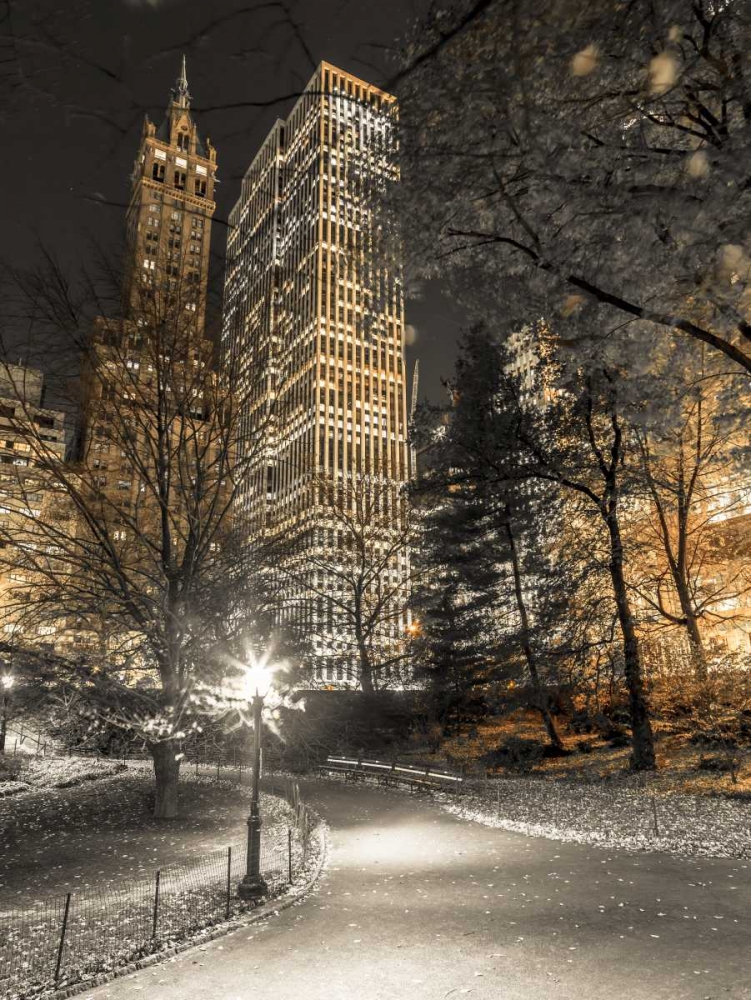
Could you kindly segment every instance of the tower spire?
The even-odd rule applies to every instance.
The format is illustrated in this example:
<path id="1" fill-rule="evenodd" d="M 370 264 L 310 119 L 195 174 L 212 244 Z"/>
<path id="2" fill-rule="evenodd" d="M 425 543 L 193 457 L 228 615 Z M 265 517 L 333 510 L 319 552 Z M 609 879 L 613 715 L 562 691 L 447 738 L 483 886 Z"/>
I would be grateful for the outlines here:
<path id="1" fill-rule="evenodd" d="M 188 108 L 190 104 L 191 97 L 189 92 L 186 69 L 186 58 L 183 53 L 182 60 L 181 71 L 171 92 L 173 101 L 181 107 Z"/>
<path id="2" fill-rule="evenodd" d="M 410 415 L 410 419 L 414 419 L 418 401 L 419 375 L 419 357 L 415 362 L 414 366 L 411 392 Z"/>

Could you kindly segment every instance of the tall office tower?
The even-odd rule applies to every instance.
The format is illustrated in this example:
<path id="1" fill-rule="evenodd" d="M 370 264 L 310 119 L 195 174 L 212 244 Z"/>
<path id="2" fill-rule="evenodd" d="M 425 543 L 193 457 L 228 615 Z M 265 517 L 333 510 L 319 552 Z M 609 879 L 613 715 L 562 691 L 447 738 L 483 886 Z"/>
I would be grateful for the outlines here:
<path id="1" fill-rule="evenodd" d="M 230 214 L 222 350 L 223 362 L 243 388 L 247 469 L 242 500 L 251 545 L 285 539 L 278 569 L 287 584 L 284 616 L 314 637 L 314 676 L 323 682 L 366 683 L 361 676 L 365 644 L 383 683 L 387 664 L 396 664 L 406 622 L 403 606 L 408 567 L 407 547 L 393 542 L 404 526 L 403 487 L 410 475 L 403 342 L 403 296 L 398 263 L 385 238 L 384 193 L 397 178 L 395 159 L 395 97 L 325 62 L 320 65 L 286 120 L 276 122 L 244 176 L 240 198 Z M 345 634 L 343 577 L 352 578 L 355 547 L 372 554 L 371 586 L 382 596 L 381 620 L 374 622 L 376 596 L 367 601 L 372 628 L 366 640 Z M 364 520 L 357 540 L 351 521 Z"/>

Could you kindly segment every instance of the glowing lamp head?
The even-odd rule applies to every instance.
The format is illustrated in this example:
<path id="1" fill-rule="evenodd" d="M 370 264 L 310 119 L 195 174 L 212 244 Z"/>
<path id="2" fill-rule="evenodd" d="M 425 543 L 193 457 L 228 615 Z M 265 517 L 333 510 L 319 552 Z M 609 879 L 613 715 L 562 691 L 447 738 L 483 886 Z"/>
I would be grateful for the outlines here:
<path id="1" fill-rule="evenodd" d="M 5 690 L 8 691 L 13 687 L 14 683 L 14 678 L 10 675 L 6 674 L 0 678 L 0 682 Z"/>
<path id="2" fill-rule="evenodd" d="M 247 668 L 245 678 L 245 690 L 247 699 L 251 700 L 256 697 L 265 698 L 270 689 L 272 676 L 271 671 L 267 665 L 265 658 L 258 660 L 253 658 L 250 666 Z"/>

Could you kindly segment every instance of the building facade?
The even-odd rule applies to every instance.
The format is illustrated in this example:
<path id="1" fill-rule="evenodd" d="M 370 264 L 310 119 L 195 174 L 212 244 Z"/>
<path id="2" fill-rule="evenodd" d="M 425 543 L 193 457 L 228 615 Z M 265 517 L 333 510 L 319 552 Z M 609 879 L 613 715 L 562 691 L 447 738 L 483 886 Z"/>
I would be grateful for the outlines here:
<path id="1" fill-rule="evenodd" d="M 373 663 L 395 665 L 407 618 L 401 608 L 409 570 L 408 546 L 393 543 L 404 531 L 403 488 L 410 475 L 402 286 L 397 255 L 390 246 L 386 193 L 398 178 L 395 162 L 395 98 L 326 62 L 321 64 L 287 118 L 276 122 L 244 176 L 240 198 L 230 214 L 222 342 L 222 364 L 242 388 L 246 471 L 240 504 L 247 520 L 249 548 L 283 539 L 283 552 L 276 564 L 286 588 L 282 617 L 313 637 L 312 676 L 322 683 L 358 683 L 364 643 L 344 624 L 346 577 L 352 577 L 352 549 L 363 548 L 366 533 L 374 566 L 392 546 L 392 554 L 371 577 L 373 589 L 394 588 L 366 641 Z M 352 529 L 359 511 L 370 511 L 365 522 Z"/>
<path id="2" fill-rule="evenodd" d="M 139 452 L 144 454 L 148 466 L 155 451 L 155 436 L 168 421 L 174 424 L 169 434 L 180 437 L 182 422 L 169 419 L 172 411 L 181 408 L 188 421 L 200 422 L 214 348 L 204 337 L 205 313 L 217 151 L 200 136 L 191 112 L 184 57 L 181 72 L 173 86 L 164 120 L 158 127 L 146 117 L 131 180 L 131 191 L 126 220 L 126 247 L 123 316 L 97 320 L 83 368 L 83 419 L 78 441 L 78 459 L 94 477 L 96 487 L 134 508 L 139 497 Z"/>
<path id="3" fill-rule="evenodd" d="M 55 471 L 64 460 L 66 452 L 65 413 L 45 406 L 43 372 L 22 366 L 0 363 L 0 540 L 0 615 L 2 622 L 0 641 L 11 642 L 20 638 L 32 643 L 52 644 L 57 626 L 33 614 L 35 592 L 44 579 L 45 573 L 59 546 L 58 534 L 71 530 L 73 520 L 65 517 L 65 505 L 56 486 Z"/>
<path id="4" fill-rule="evenodd" d="M 159 126 L 145 118 L 139 149 L 131 176 L 131 193 L 126 217 L 128 251 L 125 266 L 126 314 L 142 321 L 177 315 L 182 326 L 192 325 L 200 334 L 204 325 L 212 217 L 215 210 L 216 151 L 207 138 L 202 138 L 191 112 L 184 56 L 182 70 L 171 92 L 165 117 Z"/>

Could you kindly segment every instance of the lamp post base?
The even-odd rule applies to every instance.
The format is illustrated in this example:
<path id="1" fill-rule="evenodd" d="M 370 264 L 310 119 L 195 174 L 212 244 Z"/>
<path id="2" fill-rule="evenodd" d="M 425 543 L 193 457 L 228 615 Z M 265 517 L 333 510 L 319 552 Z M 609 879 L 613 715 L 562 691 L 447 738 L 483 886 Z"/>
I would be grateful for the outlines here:
<path id="1" fill-rule="evenodd" d="M 261 875 L 246 875 L 240 883 L 238 887 L 238 895 L 243 901 L 250 902 L 255 902 L 268 895 L 268 885 Z"/>
<path id="2" fill-rule="evenodd" d="M 261 874 L 261 836 L 262 824 L 259 807 L 261 715 L 263 700 L 257 693 L 253 700 L 254 730 L 253 775 L 250 810 L 247 823 L 248 829 L 246 872 L 238 887 L 238 895 L 244 902 L 256 902 L 268 895 L 268 886 Z"/>

